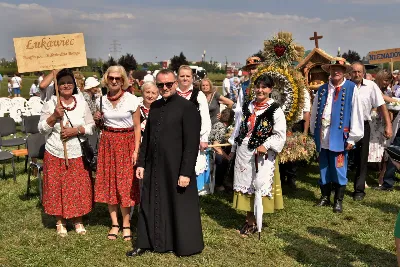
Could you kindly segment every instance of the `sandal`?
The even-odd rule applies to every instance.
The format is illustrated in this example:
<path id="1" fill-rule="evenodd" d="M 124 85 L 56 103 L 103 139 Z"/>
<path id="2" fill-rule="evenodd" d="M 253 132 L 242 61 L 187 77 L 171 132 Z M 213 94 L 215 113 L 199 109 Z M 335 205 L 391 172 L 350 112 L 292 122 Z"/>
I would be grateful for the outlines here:
<path id="1" fill-rule="evenodd" d="M 246 231 L 248 227 L 249 226 L 247 222 L 246 221 L 239 231 L 239 232 L 242 236 Z"/>
<path id="2" fill-rule="evenodd" d="M 125 235 L 127 236 L 124 235 L 123 237 L 124 241 L 131 241 L 133 237 L 131 233 L 130 235 Z M 122 227 L 123 230 L 129 229 L 131 231 L 130 227 Z"/>
<path id="3" fill-rule="evenodd" d="M 66 225 L 64 224 L 56 224 L 57 230 L 57 235 L 61 237 L 65 237 L 67 236 L 67 232 Z"/>
<path id="4" fill-rule="evenodd" d="M 75 230 L 77 234 L 84 235 L 86 234 L 86 229 L 84 227 L 83 223 L 76 223 L 74 224 L 75 226 Z"/>
<path id="5" fill-rule="evenodd" d="M 107 237 L 108 237 L 109 240 L 116 240 L 118 237 L 118 235 L 116 234 L 109 233 Z M 118 229 L 120 228 L 119 225 L 112 225 L 110 230 L 110 232 L 112 228 L 118 228 Z M 112 237 L 114 238 L 109 238 Z"/>
<path id="6" fill-rule="evenodd" d="M 257 232 L 257 226 L 256 224 L 252 224 L 252 225 L 247 224 L 247 228 L 246 229 L 242 235 L 247 236 L 251 235 Z"/>

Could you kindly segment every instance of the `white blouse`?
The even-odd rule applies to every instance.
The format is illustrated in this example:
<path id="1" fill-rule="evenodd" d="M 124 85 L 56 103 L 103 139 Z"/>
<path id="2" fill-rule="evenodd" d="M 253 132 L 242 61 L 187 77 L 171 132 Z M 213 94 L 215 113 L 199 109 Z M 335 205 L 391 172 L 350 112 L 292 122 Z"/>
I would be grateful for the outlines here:
<path id="1" fill-rule="evenodd" d="M 211 121 L 209 113 L 209 108 L 207 99 L 205 95 L 202 91 L 199 91 L 197 98 L 197 102 L 199 103 L 199 107 L 201 119 L 200 142 L 208 142 L 210 131 L 211 133 Z M 191 96 L 191 93 L 185 99 L 189 100 Z M 193 85 L 188 89 L 193 91 Z M 178 87 L 177 90 L 178 91 L 182 92 Z"/>
<path id="2" fill-rule="evenodd" d="M 272 131 L 272 135 L 266 139 L 263 145 L 267 150 L 274 150 L 277 154 L 281 152 L 284 146 L 286 139 L 286 121 L 284 113 L 280 107 L 275 111 L 273 118 L 274 118 L 274 125 Z M 233 140 L 238 136 L 240 128 L 241 121 L 237 121 L 235 124 L 235 128 L 229 140 L 229 142 L 233 145 L 231 151 L 235 153 L 237 145 Z M 252 113 L 254 109 L 253 100 L 249 105 L 249 111 Z M 265 112 L 264 108 L 263 110 L 259 110 L 255 113 L 257 117 L 258 116 Z M 271 99 L 267 102 L 270 106 L 275 100 Z M 242 110 L 240 110 L 240 118 L 243 118 Z M 250 138 L 248 135 L 246 138 Z"/>
<path id="3" fill-rule="evenodd" d="M 120 99 L 115 108 L 113 107 L 112 103 L 108 100 L 107 95 L 102 96 L 102 111 L 104 115 L 104 125 L 108 127 L 117 128 L 130 128 L 134 126 L 132 115 L 137 109 L 139 105 L 139 101 L 137 97 L 129 93 L 125 93 Z M 97 110 L 100 110 L 100 97 L 96 101 Z"/>
<path id="4" fill-rule="evenodd" d="M 46 138 L 45 150 L 57 158 L 64 158 L 64 150 L 62 141 L 60 137 L 61 135 L 61 127 L 59 119 L 53 127 L 48 125 L 47 120 L 53 113 L 57 103 L 57 96 L 52 96 L 43 106 L 40 119 L 38 126 L 40 133 L 44 134 Z M 83 98 L 78 95 L 74 95 L 77 102 L 76 107 L 74 110 L 66 112 L 74 128 L 81 126 L 85 127 L 85 135 L 90 135 L 93 133 L 94 121 L 87 103 Z M 73 137 L 66 141 L 67 152 L 68 158 L 77 158 L 82 156 L 81 148 L 77 137 Z M 69 122 L 66 115 L 64 115 L 63 120 L 64 127 L 72 127 Z M 69 108 L 74 107 L 74 102 L 69 105 L 63 105 Z M 81 141 L 83 141 L 84 137 L 80 137 Z"/>

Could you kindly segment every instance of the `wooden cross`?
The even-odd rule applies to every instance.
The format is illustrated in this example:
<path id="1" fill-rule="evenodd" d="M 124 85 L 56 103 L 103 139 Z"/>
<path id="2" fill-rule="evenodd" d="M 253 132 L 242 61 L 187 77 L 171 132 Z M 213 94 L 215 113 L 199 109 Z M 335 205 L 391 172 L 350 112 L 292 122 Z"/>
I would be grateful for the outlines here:
<path id="1" fill-rule="evenodd" d="M 309 38 L 310 40 L 314 40 L 315 42 L 315 47 L 318 48 L 319 48 L 318 41 L 318 39 L 322 39 L 323 37 L 324 36 L 319 36 L 318 37 L 317 32 L 314 32 L 314 36 Z"/>

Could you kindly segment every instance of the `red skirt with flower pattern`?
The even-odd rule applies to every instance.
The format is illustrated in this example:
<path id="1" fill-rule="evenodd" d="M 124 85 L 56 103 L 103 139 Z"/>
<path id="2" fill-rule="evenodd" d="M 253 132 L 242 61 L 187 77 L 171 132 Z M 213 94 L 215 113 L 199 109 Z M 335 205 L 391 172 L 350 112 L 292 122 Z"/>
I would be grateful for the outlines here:
<path id="1" fill-rule="evenodd" d="M 83 161 L 81 157 L 67 160 L 69 165 L 67 170 L 64 158 L 59 158 L 45 151 L 43 169 L 43 205 L 45 213 L 52 215 L 59 216 L 67 219 L 82 216 L 90 212 L 92 208 L 92 186 L 89 172 L 85 170 Z"/>
<path id="2" fill-rule="evenodd" d="M 97 169 L 95 187 L 95 202 L 105 203 L 113 205 L 119 204 L 123 207 L 130 207 L 139 203 L 139 183 L 135 176 L 135 169 L 132 163 L 132 157 L 135 147 L 134 139 L 135 135 L 133 131 L 129 132 L 115 132 L 103 131 L 99 143 Z"/>

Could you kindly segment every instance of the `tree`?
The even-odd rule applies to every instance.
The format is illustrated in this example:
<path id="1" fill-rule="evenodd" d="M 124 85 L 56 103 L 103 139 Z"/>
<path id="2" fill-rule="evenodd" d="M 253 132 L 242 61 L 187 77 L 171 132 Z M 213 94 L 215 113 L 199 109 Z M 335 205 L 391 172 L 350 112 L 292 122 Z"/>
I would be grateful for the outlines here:
<path id="1" fill-rule="evenodd" d="M 187 65 L 189 64 L 186 58 L 183 53 L 182 51 L 179 56 L 174 55 L 171 59 L 171 63 L 169 67 L 172 70 L 176 72 L 177 72 L 180 66 L 183 65 Z"/>
<path id="2" fill-rule="evenodd" d="M 117 63 L 113 57 L 111 57 L 103 64 L 102 71 L 103 69 L 103 73 L 105 73 L 110 66 L 117 65 Z"/>
<path id="3" fill-rule="evenodd" d="M 258 52 L 252 55 L 252 56 L 257 57 L 259 57 L 262 62 L 266 61 L 265 60 L 264 54 L 262 50 L 259 50 Z"/>
<path id="4" fill-rule="evenodd" d="M 355 51 L 349 50 L 348 52 L 343 54 L 342 57 L 346 59 L 349 63 L 352 63 L 357 61 L 361 61 L 361 58 L 359 54 Z"/>
<path id="5" fill-rule="evenodd" d="M 125 55 L 121 56 L 119 60 L 118 59 L 118 64 L 124 67 L 127 73 L 131 70 L 136 70 L 137 68 L 137 63 L 133 55 L 128 53 Z"/>

